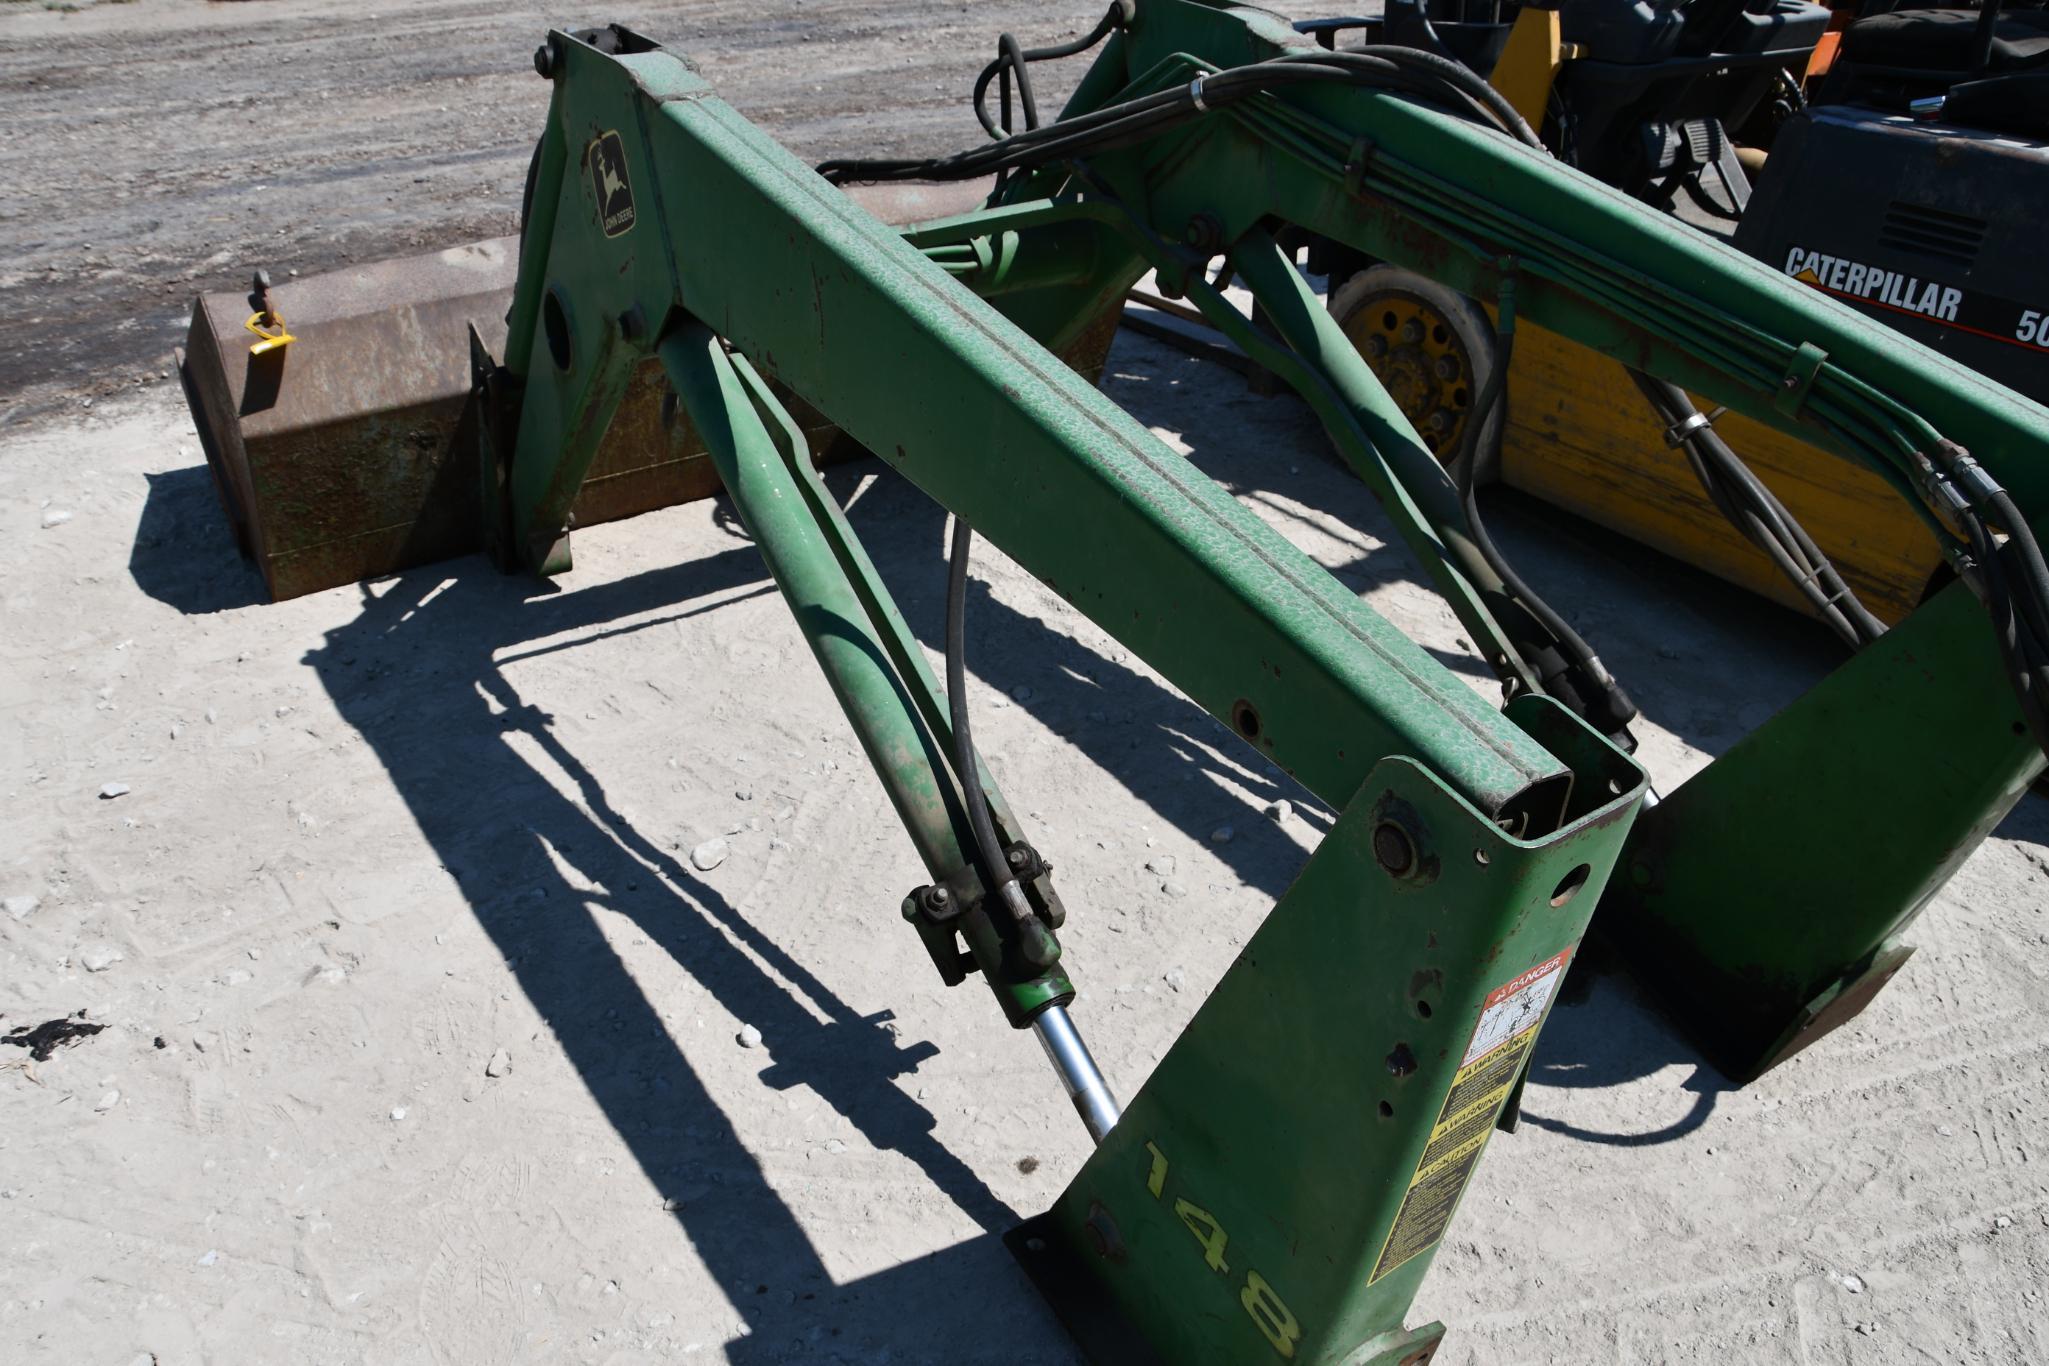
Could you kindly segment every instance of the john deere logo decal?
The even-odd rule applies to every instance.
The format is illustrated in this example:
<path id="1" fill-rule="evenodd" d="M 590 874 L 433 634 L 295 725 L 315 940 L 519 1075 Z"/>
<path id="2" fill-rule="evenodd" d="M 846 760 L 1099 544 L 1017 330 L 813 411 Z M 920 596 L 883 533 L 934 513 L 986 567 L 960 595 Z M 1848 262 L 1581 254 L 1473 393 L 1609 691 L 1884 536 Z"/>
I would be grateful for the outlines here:
<path id="1" fill-rule="evenodd" d="M 589 167 L 603 231 L 608 238 L 621 236 L 635 225 L 635 210 L 623 144 L 618 131 L 608 131 L 593 140 L 588 146 L 585 159 Z"/>

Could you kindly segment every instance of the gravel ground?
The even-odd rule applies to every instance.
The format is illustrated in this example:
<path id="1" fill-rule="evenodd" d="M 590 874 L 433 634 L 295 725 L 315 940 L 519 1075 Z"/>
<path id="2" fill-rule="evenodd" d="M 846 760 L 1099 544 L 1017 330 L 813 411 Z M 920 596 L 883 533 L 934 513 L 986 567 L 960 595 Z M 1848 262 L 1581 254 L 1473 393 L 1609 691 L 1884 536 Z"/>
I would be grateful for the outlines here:
<path id="1" fill-rule="evenodd" d="M 233 549 L 173 385 L 145 389 L 197 288 L 506 230 L 543 88 L 523 68 L 543 21 L 519 5 L 413 4 L 373 26 L 357 5 L 145 1 L 70 13 L 0 6 L 0 108 L 12 129 L 0 217 L 0 414 L 0 993 L 0 1028 L 83 1012 L 107 1028 L 29 1069 L 11 1048 L 0 1072 L 0 1361 L 45 1364 L 858 1362 L 1073 1363 L 1072 1347 L 996 1239 L 1055 1195 L 1088 1146 L 1030 1039 L 1005 1031 L 978 987 L 943 990 L 894 906 L 920 872 L 792 623 L 722 505 L 706 502 L 578 533 L 576 572 L 550 590 L 466 560 L 272 606 Z M 1745 1090 L 1731 1090 L 1620 976 L 1583 963 L 1541 1043 L 1521 1133 L 1494 1142 L 1410 1318 L 1452 1325 L 1440 1364 L 2049 1362 L 2049 1026 L 2049 805 L 2030 798 L 1971 859 L 1915 927 L 1916 960 L 1857 1023 Z M 1061 871 L 1083 1024 L 1120 1092 L 1133 1092 L 1303 861 L 1330 816 L 1067 606 L 994 552 L 979 556 L 971 614 L 979 734 L 1001 782 Z M 1829 669 L 1835 652 L 1808 624 L 1523 503 L 1496 517 L 1509 552 L 1572 613 L 1646 709 L 1643 759 L 1668 790 Z M 694 50 L 733 100 L 807 154 L 955 142 L 966 83 L 997 28 L 1047 35 L 1092 17 L 1093 5 L 887 8 L 697 4 L 631 16 Z M 1113 350 L 1107 392 L 1485 692 L 1484 672 L 1360 485 L 1329 463 L 1307 410 L 1128 333 Z M 887 471 L 855 464 L 831 479 L 925 641 L 939 639 L 942 518 Z"/>
<path id="2" fill-rule="evenodd" d="M 1104 9 L 1096 0 L 942 5 L 791 0 L 771 6 L 728 0 L 571 9 L 522 1 L 432 0 L 379 7 L 356 0 L 144 0 L 55 11 L 31 0 L 0 0 L 0 124 L 14 133 L 0 144 L 0 302 L 0 423 L 168 378 L 164 358 L 187 324 L 192 294 L 242 286 L 259 265 L 283 277 L 513 232 L 526 168 L 549 95 L 529 59 L 548 28 L 622 22 L 687 53 L 717 79 L 722 95 L 804 157 L 948 151 L 982 136 L 964 104 L 973 79 L 1007 26 L 1031 41 L 1051 41 L 1089 28 Z M 1062 95 L 1076 68 L 1046 73 L 1045 93 Z"/>

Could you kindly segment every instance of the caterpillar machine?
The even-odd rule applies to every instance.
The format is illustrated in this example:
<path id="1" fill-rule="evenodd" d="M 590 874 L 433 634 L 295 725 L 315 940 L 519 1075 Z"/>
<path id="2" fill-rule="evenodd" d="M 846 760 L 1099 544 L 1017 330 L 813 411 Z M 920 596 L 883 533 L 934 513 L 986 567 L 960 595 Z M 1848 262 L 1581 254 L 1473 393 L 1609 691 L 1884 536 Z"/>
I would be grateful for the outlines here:
<path id="1" fill-rule="evenodd" d="M 1315 20 L 1298 26 L 1329 43 L 1351 30 L 1436 53 L 1488 76 L 1562 160 L 1682 219 L 2030 398 L 2049 399 L 2049 268 L 2034 245 L 2049 207 L 2049 11 L 1993 0 L 1974 10 L 1875 0 L 1835 10 L 1801 0 L 1539 0 L 1546 8 L 1500 0 L 1391 0 L 1384 18 Z M 1475 300 L 1338 242 L 1315 242 L 1310 262 L 1331 277 L 1330 308 L 1431 444 L 1467 487 L 1498 482 L 1553 503 L 1824 620 L 1853 648 L 1908 612 L 1949 575 L 1939 544 L 1881 485 L 1815 446 L 1736 415 L 1708 426 L 1684 393 L 1645 387 L 1639 400 L 1613 402 L 1633 386 L 1621 363 L 1539 325 L 1519 330 Z M 1494 368 L 1506 370 L 1503 403 L 1478 407 Z M 1838 585 L 1816 594 L 1807 581 L 1834 571 Z"/>
<path id="2" fill-rule="evenodd" d="M 509 570 L 567 573 L 577 509 L 612 516 L 635 478 L 685 497 L 719 482 L 757 545 L 929 873 L 920 887 L 873 890 L 902 916 L 947 984 L 980 975 L 1009 1025 L 1035 1031 L 1097 1147 L 1052 1207 L 1015 1231 L 1011 1246 L 1094 1361 L 1422 1366 L 1446 1330 L 1404 1319 L 1493 1129 L 1511 1123 L 1530 1051 L 1592 921 L 1732 1078 L 1755 1077 L 1856 1015 L 1908 958 L 1911 921 L 2045 766 L 2049 580 L 2035 535 L 2049 506 L 2049 412 L 1551 156 L 1507 100 L 1460 65 L 1400 44 L 1328 51 L 1272 14 L 1218 0 L 1122 0 L 1061 53 L 1096 55 L 1061 114 L 1040 123 L 1013 43 L 977 86 L 988 137 L 949 156 L 804 166 L 734 111 L 683 56 L 623 27 L 548 34 L 535 63 L 553 90 L 505 295 L 492 248 L 443 255 L 427 270 L 292 282 L 243 301 L 203 298 L 183 363 L 196 414 L 244 543 L 290 587 L 484 544 Z M 1277 242 L 1297 229 L 1350 245 L 1815 445 L 1884 486 L 1939 542 L 1956 578 L 1750 737 L 1658 801 L 1631 755 L 1627 693 L 1489 543 L 1454 481 Z M 1081 1040 L 1087 1011 L 1057 937 L 1074 897 L 975 755 L 964 675 L 964 587 L 975 535 L 1003 549 L 1339 814 L 1327 836 L 1151 1075 L 1119 1107 Z M 1499 711 L 1100 393 L 1087 377 L 1128 288 L 1150 271 L 1312 404 L 1502 681 Z M 816 470 L 830 430 L 873 453 L 954 514 L 943 688 Z M 988 185 L 968 211 L 889 227 L 836 186 L 854 182 Z M 465 372 L 455 401 L 423 398 L 416 375 Z M 1261 328 L 1217 284 L 1226 269 L 1258 299 Z"/>

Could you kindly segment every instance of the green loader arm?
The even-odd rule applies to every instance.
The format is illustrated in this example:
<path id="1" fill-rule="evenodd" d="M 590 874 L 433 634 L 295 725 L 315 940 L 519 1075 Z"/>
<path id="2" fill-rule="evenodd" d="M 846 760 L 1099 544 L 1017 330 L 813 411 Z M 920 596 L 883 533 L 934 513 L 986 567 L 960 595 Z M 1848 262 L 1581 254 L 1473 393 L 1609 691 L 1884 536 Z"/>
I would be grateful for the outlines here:
<path id="1" fill-rule="evenodd" d="M 479 356 L 487 513 L 503 558 L 546 573 L 568 567 L 568 510 L 635 366 L 657 356 L 673 390 L 669 419 L 694 427 L 842 704 L 931 878 L 900 904 L 945 981 L 981 973 L 1011 1024 L 1038 1030 L 1100 1146 L 1052 1209 L 1013 1243 L 1097 1360 L 1421 1366 L 1444 1330 L 1403 1326 L 1405 1312 L 1517 1082 L 1594 906 L 1754 989 L 1741 1008 L 1710 995 L 1709 1026 L 1810 1035 L 1888 963 L 1897 929 L 2038 770 L 1984 621 L 1960 586 L 1894 634 L 1913 667 L 1874 648 L 1789 712 L 1757 756 L 1740 749 L 1638 820 L 1648 786 L 1626 754 L 1545 692 L 1539 644 L 1471 539 L 1442 474 L 1273 243 L 1277 224 L 1306 225 L 1482 294 L 1512 273 L 1539 322 L 1738 405 L 1824 428 L 1852 458 L 1900 461 L 1935 432 L 1979 450 L 2030 443 L 2034 410 L 1955 374 L 1934 381 L 1861 335 L 1846 313 L 1465 121 L 1381 92 L 1310 85 L 1258 93 L 1172 131 L 1014 178 L 984 212 L 899 233 L 881 225 L 742 119 L 678 56 L 620 28 L 550 36 L 536 63 L 555 88 L 535 172 L 505 357 Z M 1086 614 L 1341 814 L 1308 865 L 1120 1118 L 1068 1015 L 1076 994 L 1056 939 L 1065 911 L 1044 859 L 960 739 L 924 656 L 816 474 L 777 389 L 800 396 Z M 1508 686 L 1500 713 L 1052 356 L 1155 267 L 1295 381 L 1388 505 Z M 1064 119 L 1262 59 L 1295 42 L 1271 15 L 1180 0 L 1142 0 L 1108 43 Z M 1253 287 L 1286 347 L 1266 343 L 1203 277 L 1220 255 Z M 1813 899 L 1806 938 L 1780 935 L 1770 915 L 1789 889 Z M 992 820 L 1009 873 L 976 855 L 978 815 Z M 1871 802 L 1923 787 L 1879 827 Z"/>

